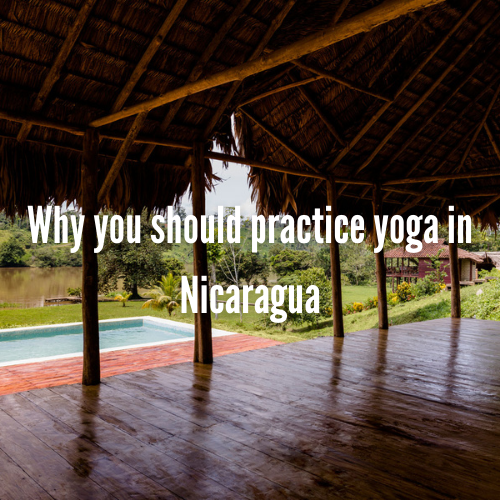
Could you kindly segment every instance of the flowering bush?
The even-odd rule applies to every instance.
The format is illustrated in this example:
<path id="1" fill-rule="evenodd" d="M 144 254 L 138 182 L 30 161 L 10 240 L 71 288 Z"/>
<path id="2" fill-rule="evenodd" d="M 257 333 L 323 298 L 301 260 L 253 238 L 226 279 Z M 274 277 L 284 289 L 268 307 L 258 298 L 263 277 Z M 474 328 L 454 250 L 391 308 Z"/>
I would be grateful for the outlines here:
<path id="1" fill-rule="evenodd" d="M 403 283 L 399 284 L 395 292 L 399 302 L 402 302 L 409 301 L 415 298 L 414 292 L 413 294 L 412 291 L 412 286 L 407 282 L 401 282 Z"/>
<path id="2" fill-rule="evenodd" d="M 369 298 L 365 304 L 364 310 L 369 310 L 377 307 L 378 305 L 378 297 L 374 296 L 376 297 L 370 298 Z"/>
<path id="3" fill-rule="evenodd" d="M 362 311 L 364 307 L 363 308 L 363 303 L 359 302 L 354 302 L 353 304 L 353 308 L 354 312 L 360 312 Z"/>

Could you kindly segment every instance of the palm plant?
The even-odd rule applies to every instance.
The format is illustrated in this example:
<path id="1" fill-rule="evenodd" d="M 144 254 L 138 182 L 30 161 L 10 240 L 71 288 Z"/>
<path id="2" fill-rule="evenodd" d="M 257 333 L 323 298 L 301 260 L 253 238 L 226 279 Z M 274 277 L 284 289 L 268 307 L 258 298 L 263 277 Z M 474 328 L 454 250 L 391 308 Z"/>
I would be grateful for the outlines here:
<path id="1" fill-rule="evenodd" d="M 121 294 L 119 293 L 114 296 L 114 300 L 116 301 L 120 301 L 121 302 L 123 307 L 127 306 L 126 305 L 126 303 L 132 295 L 132 293 L 124 291 Z"/>
<path id="2" fill-rule="evenodd" d="M 170 317 L 173 311 L 180 306 L 181 292 L 179 286 L 180 278 L 175 278 L 170 272 L 168 276 L 163 276 L 156 287 L 148 295 L 152 298 L 143 304 L 142 308 L 151 308 L 155 310 L 161 310 L 166 309 Z"/>

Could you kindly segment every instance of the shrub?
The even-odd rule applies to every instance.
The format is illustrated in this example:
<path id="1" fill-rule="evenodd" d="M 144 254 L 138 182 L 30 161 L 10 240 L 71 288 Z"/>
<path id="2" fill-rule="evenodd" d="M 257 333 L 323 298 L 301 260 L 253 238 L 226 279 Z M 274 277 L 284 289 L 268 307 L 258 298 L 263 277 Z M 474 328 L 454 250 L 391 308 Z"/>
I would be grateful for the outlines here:
<path id="1" fill-rule="evenodd" d="M 415 296 L 412 292 L 411 285 L 407 282 L 403 282 L 398 285 L 396 292 L 395 292 L 399 302 L 403 302 L 412 300 Z"/>
<path id="2" fill-rule="evenodd" d="M 411 286 L 411 291 L 416 297 L 420 297 L 432 295 L 439 292 L 443 289 L 441 285 L 445 286 L 444 284 L 434 280 L 431 276 L 428 275 L 423 278 L 419 279 L 416 283 Z"/>
<path id="3" fill-rule="evenodd" d="M 365 310 L 369 310 L 377 307 L 378 305 L 378 297 L 376 296 L 372 298 L 370 298 L 368 299 L 365 304 Z"/>
<path id="4" fill-rule="evenodd" d="M 353 308 L 354 312 L 360 312 L 362 311 L 364 307 L 363 308 L 363 303 L 359 302 L 354 302 L 353 304 Z"/>

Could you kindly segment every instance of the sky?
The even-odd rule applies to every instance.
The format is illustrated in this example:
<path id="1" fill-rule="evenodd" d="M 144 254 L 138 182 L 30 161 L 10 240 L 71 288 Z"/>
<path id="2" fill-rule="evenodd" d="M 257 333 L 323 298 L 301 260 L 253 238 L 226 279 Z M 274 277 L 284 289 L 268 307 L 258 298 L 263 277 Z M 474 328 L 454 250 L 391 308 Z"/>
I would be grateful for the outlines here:
<path id="1" fill-rule="evenodd" d="M 206 213 L 211 214 L 217 212 L 217 206 L 233 207 L 239 205 L 241 208 L 241 216 L 250 216 L 256 213 L 255 205 L 251 200 L 251 192 L 249 188 L 247 179 L 248 167 L 237 164 L 230 164 L 226 170 L 222 166 L 222 162 L 218 161 L 212 160 L 212 167 L 215 174 L 222 178 L 222 181 L 218 183 L 213 191 L 206 193 Z M 187 193 L 183 198 L 182 202 L 182 206 L 188 214 L 192 214 L 191 200 Z"/>

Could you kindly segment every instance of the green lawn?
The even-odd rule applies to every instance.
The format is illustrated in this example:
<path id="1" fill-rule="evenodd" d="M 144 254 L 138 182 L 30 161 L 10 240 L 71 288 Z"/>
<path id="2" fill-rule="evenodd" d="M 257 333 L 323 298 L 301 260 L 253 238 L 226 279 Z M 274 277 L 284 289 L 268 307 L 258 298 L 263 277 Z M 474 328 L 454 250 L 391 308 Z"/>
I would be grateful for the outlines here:
<path id="1" fill-rule="evenodd" d="M 262 316 L 255 313 L 251 306 L 249 313 L 243 315 L 243 322 L 240 323 L 239 314 L 221 313 L 217 321 L 213 316 L 213 327 L 224 330 L 231 331 L 288 342 L 308 339 L 332 334 L 332 321 L 328 320 L 320 324 L 317 329 L 303 328 L 295 328 L 284 331 L 279 326 L 273 327 L 267 327 L 262 322 Z M 6 328 L 75 322 L 81 321 L 81 305 L 65 305 L 52 307 L 26 309 L 0 310 L 0 328 Z M 393 325 L 430 320 L 450 316 L 450 292 L 443 292 L 436 295 L 389 307 L 389 322 Z M 129 302 L 125 308 L 118 302 L 107 302 L 99 304 L 99 311 L 100 319 L 105 319 L 149 315 L 168 319 L 168 313 L 155 311 L 148 309 L 142 309 L 142 302 Z M 345 332 L 354 332 L 378 327 L 378 314 L 376 309 L 344 316 Z M 463 310 L 472 309 L 467 307 L 469 302 L 478 300 L 476 293 L 480 286 L 462 289 Z M 171 319 L 188 323 L 194 322 L 192 313 L 182 314 L 177 310 Z M 492 285 L 481 285 L 486 294 Z M 357 297 L 362 297 L 358 292 Z M 255 298 L 251 296 L 250 301 Z"/>
<path id="2" fill-rule="evenodd" d="M 342 286 L 342 299 L 344 304 L 355 302 L 364 302 L 368 299 L 377 296 L 377 286 L 364 286 L 362 285 L 358 286 L 353 285 L 349 286 Z"/>

